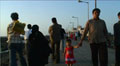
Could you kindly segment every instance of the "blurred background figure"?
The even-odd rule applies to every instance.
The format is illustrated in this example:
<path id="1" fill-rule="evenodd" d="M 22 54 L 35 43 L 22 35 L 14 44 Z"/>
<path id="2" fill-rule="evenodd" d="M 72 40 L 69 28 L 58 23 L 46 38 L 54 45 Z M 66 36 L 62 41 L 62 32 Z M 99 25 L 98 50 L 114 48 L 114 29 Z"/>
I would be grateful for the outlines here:
<path id="1" fill-rule="evenodd" d="M 60 47 L 61 33 L 61 25 L 57 23 L 57 19 L 54 17 L 53 16 L 52 21 L 53 25 L 50 26 L 48 31 L 50 35 L 50 39 L 52 51 L 53 51 L 52 56 L 52 60 L 54 61 L 55 65 L 56 63 L 60 63 Z"/>

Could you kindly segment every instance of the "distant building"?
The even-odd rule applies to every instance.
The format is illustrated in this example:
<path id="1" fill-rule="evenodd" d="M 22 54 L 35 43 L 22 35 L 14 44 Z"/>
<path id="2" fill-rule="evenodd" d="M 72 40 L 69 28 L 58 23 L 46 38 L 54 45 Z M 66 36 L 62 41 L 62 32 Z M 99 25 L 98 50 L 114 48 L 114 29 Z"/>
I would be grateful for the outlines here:
<path id="1" fill-rule="evenodd" d="M 76 27 L 78 28 L 72 28 L 72 30 L 66 33 L 71 33 L 80 32 L 80 34 L 83 34 L 84 30 L 85 29 L 81 26 Z M 89 34 L 88 32 L 87 37 Z"/>
<path id="2" fill-rule="evenodd" d="M 78 26 L 78 28 L 77 28 L 81 35 L 82 33 L 83 35 L 84 30 L 85 29 L 81 27 L 83 26 Z M 86 35 L 89 36 L 89 33 Z"/>
<path id="3" fill-rule="evenodd" d="M 83 34 L 84 30 L 85 29 L 81 27 L 83 26 L 78 26 L 78 28 L 77 28 L 80 33 Z"/>
<path id="4" fill-rule="evenodd" d="M 72 28 L 72 31 L 70 31 L 74 33 L 78 31 L 77 28 Z"/>

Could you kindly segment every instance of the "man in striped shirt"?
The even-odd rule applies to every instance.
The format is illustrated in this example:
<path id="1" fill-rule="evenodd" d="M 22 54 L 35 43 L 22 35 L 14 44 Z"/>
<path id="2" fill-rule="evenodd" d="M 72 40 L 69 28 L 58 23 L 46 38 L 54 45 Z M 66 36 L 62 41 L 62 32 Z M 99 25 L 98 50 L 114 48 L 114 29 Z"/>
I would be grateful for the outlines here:
<path id="1" fill-rule="evenodd" d="M 8 41 L 7 40 L 8 44 L 9 51 L 10 59 L 10 66 L 17 66 L 16 53 L 18 53 L 20 60 L 21 66 L 27 66 L 24 56 L 23 57 L 23 52 L 24 46 L 21 36 L 20 37 L 21 34 L 15 31 L 12 30 L 14 29 L 12 29 L 15 23 L 16 22 L 20 22 L 18 21 L 19 17 L 18 19 L 18 15 L 15 11 L 15 13 L 13 13 L 12 12 L 11 17 L 13 21 L 12 23 L 8 25 L 7 31 Z"/>

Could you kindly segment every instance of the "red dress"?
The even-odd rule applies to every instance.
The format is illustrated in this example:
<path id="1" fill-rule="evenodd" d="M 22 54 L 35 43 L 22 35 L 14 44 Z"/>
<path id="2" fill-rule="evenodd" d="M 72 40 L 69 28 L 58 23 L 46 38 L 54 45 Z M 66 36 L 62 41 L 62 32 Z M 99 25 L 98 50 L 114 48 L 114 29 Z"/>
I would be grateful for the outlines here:
<path id="1" fill-rule="evenodd" d="M 76 61 L 74 57 L 73 51 L 73 47 L 72 46 L 70 47 L 66 47 L 65 50 L 65 63 L 67 64 L 71 64 L 76 63 Z"/>

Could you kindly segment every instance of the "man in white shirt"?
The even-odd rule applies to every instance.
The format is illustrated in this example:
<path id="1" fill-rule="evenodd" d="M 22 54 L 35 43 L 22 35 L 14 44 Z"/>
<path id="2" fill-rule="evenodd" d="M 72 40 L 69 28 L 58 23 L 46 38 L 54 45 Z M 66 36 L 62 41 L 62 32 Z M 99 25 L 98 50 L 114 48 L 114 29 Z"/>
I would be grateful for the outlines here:
<path id="1" fill-rule="evenodd" d="M 32 28 L 31 24 L 28 24 L 27 27 L 28 29 L 25 33 L 24 39 L 27 40 L 28 40 L 29 36 L 32 32 Z"/>
<path id="2" fill-rule="evenodd" d="M 27 60 L 29 60 L 28 55 L 29 50 L 28 52 L 30 45 L 30 44 L 28 40 L 29 40 L 29 36 L 32 32 L 32 28 L 31 24 L 28 24 L 27 26 L 28 30 L 26 31 L 25 32 L 24 38 L 25 42 L 25 52 L 27 55 Z"/>

